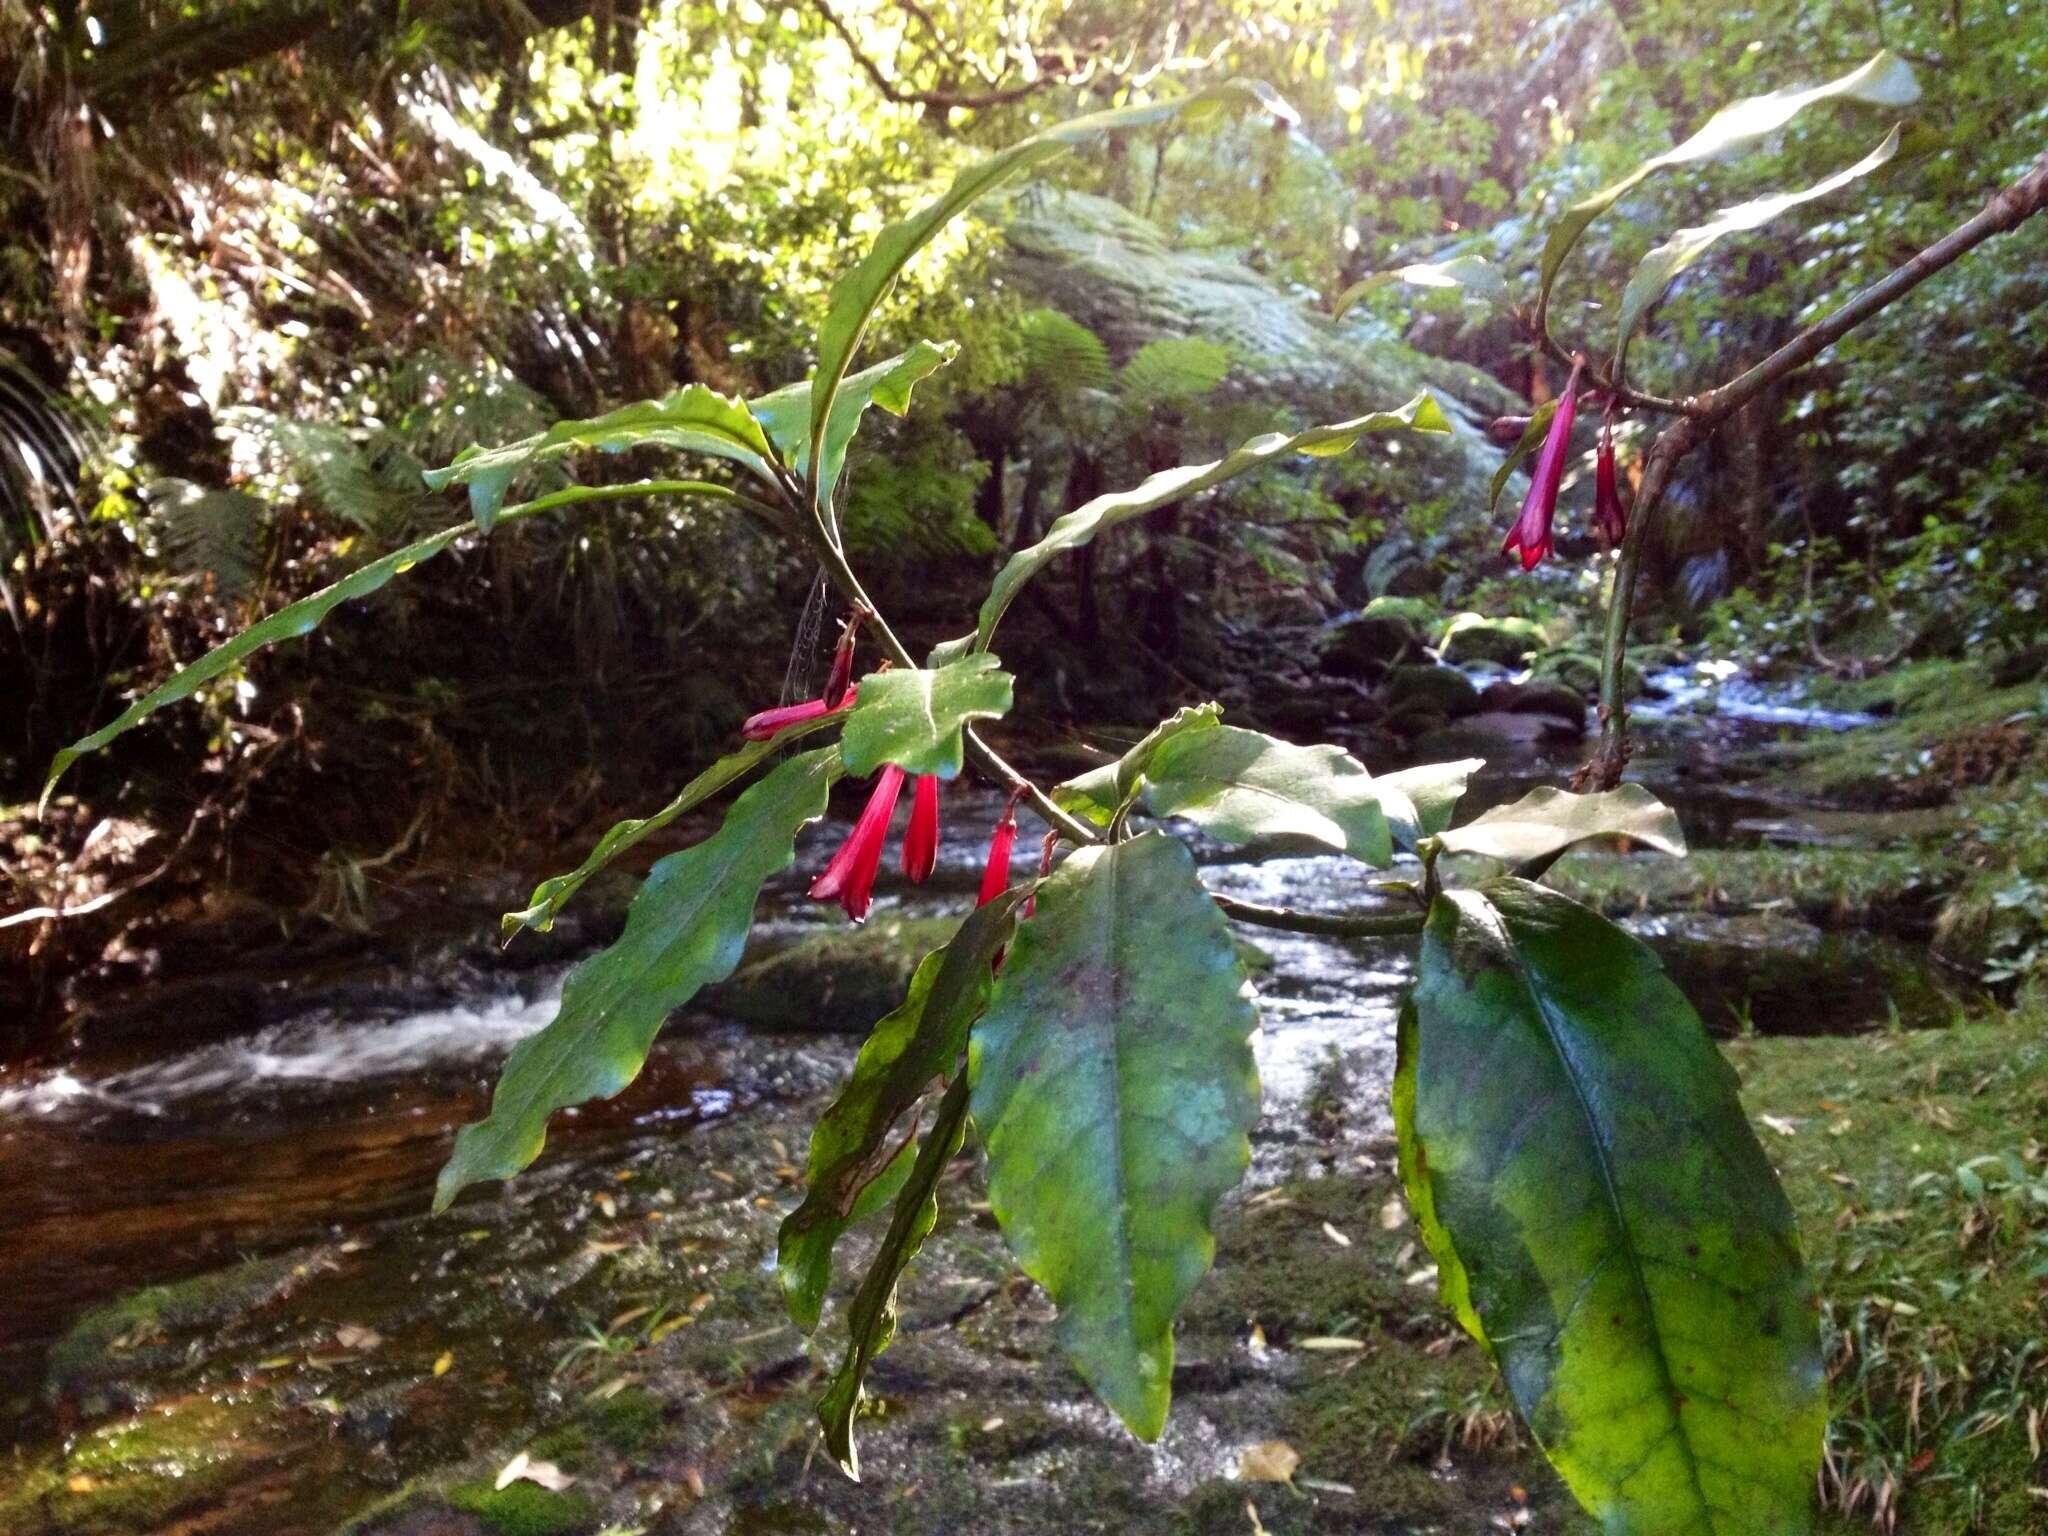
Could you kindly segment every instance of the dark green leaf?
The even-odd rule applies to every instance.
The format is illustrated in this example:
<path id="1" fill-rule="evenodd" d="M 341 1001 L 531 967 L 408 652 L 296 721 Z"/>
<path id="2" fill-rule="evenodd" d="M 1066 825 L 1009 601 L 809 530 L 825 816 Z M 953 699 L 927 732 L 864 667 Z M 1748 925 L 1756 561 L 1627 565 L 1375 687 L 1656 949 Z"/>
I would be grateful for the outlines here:
<path id="1" fill-rule="evenodd" d="M 1576 1496 L 1609 1531 L 1779 1536 L 1806 1531 L 1826 1414 L 1815 1302 L 1801 1265 L 1792 1212 L 1740 1108 L 1735 1077 L 1649 949 L 1594 913 L 1525 881 L 1505 880 L 1438 898 L 1425 931 L 1412 1018 L 1405 1026 L 1396 1099 L 1404 1177 L 1450 1303 L 1493 1354 L 1524 1417 Z"/>
<path id="2" fill-rule="evenodd" d="M 1200 492 L 1293 452 L 1325 457 L 1345 452 L 1364 434 L 1401 429 L 1440 434 L 1451 432 L 1449 419 L 1426 390 L 1397 410 L 1372 413 L 1354 420 L 1312 428 L 1293 435 L 1271 433 L 1252 439 L 1221 460 L 1160 471 L 1130 490 L 1103 495 L 1058 518 L 1041 541 L 1012 555 L 997 577 L 981 609 L 976 644 L 985 649 L 997 623 L 1022 586 L 1056 555 L 1082 546 L 1121 522 Z"/>
<path id="3" fill-rule="evenodd" d="M 1291 119 L 1292 112 L 1265 84 L 1230 80 L 1175 99 L 1115 109 L 1072 119 L 1025 139 L 960 171 L 945 193 L 910 217 L 885 229 L 867 255 L 833 285 L 827 316 L 819 330 L 810 433 L 818 436 L 874 313 L 907 262 L 946 225 L 1002 183 L 1074 148 L 1118 130 L 1155 125 L 1179 115 L 1258 106 Z M 829 488 L 831 478 L 813 470 L 812 484 Z"/>
<path id="4" fill-rule="evenodd" d="M 1304 841 L 1351 856 L 1379 868 L 1392 862 L 1393 840 L 1372 778 L 1362 765 L 1334 744 L 1302 748 L 1254 731 L 1219 724 L 1211 729 L 1181 732 L 1161 742 L 1144 771 L 1143 803 L 1156 815 L 1185 818 L 1228 845 L 1275 839 Z"/>
<path id="5" fill-rule="evenodd" d="M 1535 407 L 1528 425 L 1520 438 L 1495 472 L 1490 487 L 1489 510 L 1495 508 L 1508 481 L 1514 470 L 1541 447 L 1559 405 L 1559 399 L 1553 398 Z"/>
<path id="6" fill-rule="evenodd" d="M 779 1237 L 779 1275 L 789 1313 L 804 1332 L 816 1328 L 829 1279 L 833 1246 L 855 1218 L 863 1192 L 915 1134 L 915 1121 L 903 1124 L 934 1083 L 950 1078 L 966 1046 L 969 1026 L 986 1001 L 994 957 L 1009 940 L 1024 891 L 1020 887 L 975 910 L 949 944 L 927 955 L 915 971 L 904 1003 L 876 1025 L 861 1049 L 848 1084 L 818 1121 L 810 1143 L 805 1200 L 783 1221 Z"/>
<path id="7" fill-rule="evenodd" d="M 447 467 L 427 472 L 424 479 L 437 492 L 452 484 L 466 484 L 475 521 L 487 530 L 499 514 L 508 486 L 526 467 L 585 448 L 617 453 L 633 447 L 655 446 L 732 460 L 773 484 L 769 463 L 774 455 L 761 427 L 743 402 L 695 383 L 661 399 L 636 402 L 595 418 L 558 422 L 540 434 L 497 448 L 467 450 Z"/>
<path id="8" fill-rule="evenodd" d="M 1581 841 L 1600 836 L 1624 836 L 1671 855 L 1684 857 L 1686 842 L 1675 814 L 1640 785 L 1626 784 L 1608 792 L 1580 795 L 1549 787 L 1535 789 L 1514 804 L 1491 809 L 1464 826 L 1440 833 L 1436 841 L 1445 852 L 1476 854 L 1516 864 L 1549 857 Z"/>
<path id="9" fill-rule="evenodd" d="M 239 633 L 128 706 L 114 721 L 56 753 L 41 797 L 45 804 L 60 775 L 79 757 L 99 749 L 163 706 L 183 700 L 269 644 L 306 636 L 340 604 L 375 593 L 396 576 L 440 554 L 474 527 L 466 523 L 449 527 L 367 564 L 331 585 L 283 607 Z M 658 481 L 616 486 L 575 486 L 504 511 L 504 520 L 536 514 L 580 502 L 659 494 L 729 497 L 732 493 L 724 487 L 695 481 Z"/>
<path id="10" fill-rule="evenodd" d="M 861 1399 L 864 1374 L 870 1363 L 891 1342 L 896 1328 L 895 1285 L 937 1222 L 937 1188 L 946 1169 L 963 1144 L 969 1108 L 968 1079 L 964 1074 L 955 1078 L 919 1148 L 915 1162 L 895 1200 L 891 1222 L 849 1311 L 849 1346 L 842 1365 L 817 1406 L 827 1445 L 848 1477 L 859 1481 L 858 1457 L 853 1437 L 853 1420 Z"/>
<path id="11" fill-rule="evenodd" d="M 1037 914 L 1022 925 L 969 1046 L 975 1121 L 987 1151 L 989 1195 L 998 1222 L 1025 1271 L 1045 1288 L 1059 1309 L 1058 1335 L 1086 1381 L 1136 1434 L 1151 1440 L 1162 1430 L 1170 1396 L 1174 1317 L 1214 1256 L 1210 1220 L 1216 1202 L 1244 1173 L 1260 1095 L 1249 1039 L 1257 1018 L 1227 925 L 1203 888 L 1188 850 L 1158 832 L 1076 851 L 1040 888 Z"/>
<path id="12" fill-rule="evenodd" d="M 1817 87 L 1783 90 L 1742 100 L 1716 113 L 1699 131 L 1674 149 L 1650 159 L 1617 182 L 1570 207 L 1548 232 L 1539 267 L 1541 300 L 1546 301 L 1563 263 L 1590 224 L 1650 175 L 1673 166 L 1698 162 L 1753 143 L 1779 130 L 1810 105 L 1836 99 L 1893 107 L 1906 106 L 1919 98 L 1919 86 L 1909 66 L 1886 49 L 1850 73 Z"/>
<path id="13" fill-rule="evenodd" d="M 1501 271 L 1480 255 L 1463 255 L 1438 263 L 1418 263 L 1372 273 L 1344 291 L 1333 308 L 1333 318 L 1341 318 L 1363 298 L 1377 289 L 1398 283 L 1422 288 L 1457 290 L 1469 297 L 1504 309 L 1512 302 Z"/>
<path id="14" fill-rule="evenodd" d="M 612 946 L 578 965 L 568 978 L 557 1015 L 548 1025 L 516 1046 L 505 1062 L 487 1118 L 462 1128 L 437 1184 L 435 1209 L 444 1209 L 462 1188 L 479 1180 L 507 1178 L 527 1166 L 542 1149 L 548 1118 L 557 1109 L 616 1094 L 635 1078 L 665 1018 L 704 986 L 728 976 L 740 958 L 762 881 L 792 863 L 794 838 L 804 824 L 824 814 L 829 788 L 840 772 L 835 749 L 827 747 L 789 759 L 739 797 L 710 839 L 658 861 L 629 909 L 624 933 Z"/>
<path id="15" fill-rule="evenodd" d="M 1210 702 L 1178 709 L 1173 716 L 1159 723 L 1117 761 L 1108 763 L 1056 786 L 1050 796 L 1063 810 L 1105 827 L 1136 791 L 1142 773 L 1163 741 L 1184 731 L 1208 729 L 1220 723 L 1221 705 Z"/>
<path id="16" fill-rule="evenodd" d="M 876 405 L 899 417 L 907 414 L 914 386 L 958 356 L 958 343 L 921 340 L 901 354 L 844 379 L 835 398 L 819 475 L 827 496 L 836 483 L 848 448 L 869 405 Z M 811 438 L 811 386 L 807 380 L 753 400 L 749 406 L 786 464 L 802 469 L 808 460 Z"/>
<path id="17" fill-rule="evenodd" d="M 1662 297 L 1670 283 L 1699 260 L 1715 243 L 1728 234 L 1753 230 L 1801 205 L 1826 197 L 1888 163 L 1898 153 L 1902 130 L 1895 126 L 1885 140 L 1860 162 L 1801 191 L 1761 197 L 1721 211 L 1705 225 L 1679 230 L 1670 240 L 1647 253 L 1630 278 L 1621 301 L 1616 350 L 1618 358 L 1625 360 L 1629 340 L 1641 316 Z"/>
<path id="18" fill-rule="evenodd" d="M 1375 776 L 1374 787 L 1397 846 L 1414 853 L 1421 839 L 1435 835 L 1446 828 L 1469 779 L 1484 766 L 1484 760 L 1470 759 L 1426 765 Z"/>
<path id="19" fill-rule="evenodd" d="M 963 761 L 962 727 L 971 720 L 1003 716 L 1012 704 L 1012 678 L 985 651 L 935 669 L 894 669 L 869 675 L 860 681 L 858 700 L 846 717 L 840 745 L 847 772 L 862 778 L 886 763 L 896 763 L 910 774 L 932 774 L 948 779 L 957 776 Z"/>

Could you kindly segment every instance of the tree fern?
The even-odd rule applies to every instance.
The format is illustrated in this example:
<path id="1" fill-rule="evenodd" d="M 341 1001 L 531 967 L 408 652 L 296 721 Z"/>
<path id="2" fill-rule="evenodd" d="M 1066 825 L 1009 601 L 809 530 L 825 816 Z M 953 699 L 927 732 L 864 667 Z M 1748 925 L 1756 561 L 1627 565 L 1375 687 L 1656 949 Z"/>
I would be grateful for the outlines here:
<path id="1" fill-rule="evenodd" d="M 205 487 L 180 479 L 155 480 L 143 493 L 152 510 L 158 548 L 172 571 L 181 576 L 210 578 L 217 595 L 232 601 L 249 593 L 261 569 L 271 510 L 263 500 L 243 492 Z"/>
<path id="2" fill-rule="evenodd" d="M 1106 346 L 1091 329 L 1058 310 L 1043 307 L 1026 313 L 1020 322 L 1026 378 L 1035 386 L 1056 391 L 1110 388 L 1115 375 Z"/>
<path id="3" fill-rule="evenodd" d="M 1144 344 L 1124 366 L 1117 382 L 1126 405 L 1139 410 L 1184 405 L 1215 390 L 1227 375 L 1233 361 L 1229 347 L 1204 337 L 1165 337 Z"/>

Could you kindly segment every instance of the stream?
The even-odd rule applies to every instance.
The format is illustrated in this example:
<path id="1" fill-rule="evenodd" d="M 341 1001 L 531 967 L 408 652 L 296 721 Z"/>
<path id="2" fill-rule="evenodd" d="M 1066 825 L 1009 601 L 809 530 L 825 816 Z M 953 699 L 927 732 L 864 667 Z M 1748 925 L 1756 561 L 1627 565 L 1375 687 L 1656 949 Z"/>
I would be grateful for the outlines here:
<path id="1" fill-rule="evenodd" d="M 93 1307 L 142 1288 L 283 1253 L 299 1277 L 331 1267 L 340 1276 L 296 1323 L 265 1324 L 241 1350 L 167 1371 L 182 1392 L 262 1379 L 302 1357 L 302 1372 L 346 1370 L 350 1349 L 318 1346 L 322 1306 L 378 1316 L 362 1326 L 381 1341 L 421 1335 L 416 1355 L 478 1306 L 467 1280 L 430 1304 L 463 1234 L 498 1254 L 505 1308 L 487 1328 L 494 1348 L 552 1361 L 587 1310 L 562 1301 L 587 1285 L 594 1230 L 639 1218 L 703 1243 L 702 1290 L 739 1297 L 727 1339 L 769 1338 L 781 1322 L 763 1269 L 808 1124 L 853 1060 L 852 1035 L 768 1031 L 701 1008 L 670 1023 L 638 1081 L 616 1099 L 559 1116 L 541 1163 L 506 1194 L 474 1192 L 442 1223 L 421 1220 L 454 1127 L 480 1115 L 504 1052 L 551 1017 L 566 966 L 479 976 L 457 1005 L 407 1006 L 387 995 L 289 1014 L 253 1033 L 149 1055 L 130 1048 L 0 1078 L 0 1361 L 0 1428 L 29 1448 L 75 1417 L 140 1405 L 167 1390 L 164 1361 L 141 1371 L 73 1363 L 53 1342 Z M 1262 1022 L 1255 1043 L 1267 1103 L 1244 1199 L 1310 1161 L 1350 1156 L 1369 1168 L 1385 1144 L 1396 1004 L 1411 975 L 1410 945 L 1252 931 Z M 1858 931 L 1822 931 L 1784 913 L 1724 917 L 1651 912 L 1626 923 L 1657 950 L 1713 1030 L 1804 1033 L 1945 1022 L 1957 1002 L 1916 940 Z M 1652 721 L 1644 775 L 1677 809 L 1696 847 L 1752 846 L 1784 837 L 1803 811 L 1759 794 L 1736 774 L 1698 771 L 1785 730 L 1853 730 L 1858 718 L 1817 716 L 1753 687 L 1731 695 L 1725 679 L 1671 678 Z M 328 1453 L 266 1462 L 264 1516 L 204 1524 L 207 1532 L 325 1530 L 408 1467 L 473 1452 L 521 1422 L 558 1386 L 517 1368 L 430 1446 L 379 1450 L 390 1466 L 344 1468 Z M 1352 912 L 1390 904 L 1373 871 L 1333 856 L 1244 862 L 1197 844 L 1211 888 L 1266 903 Z M 870 924 L 959 913 L 970 900 L 995 800 L 968 789 L 948 794 L 941 870 L 921 889 L 885 877 Z M 760 909 L 755 947 L 785 947 L 836 926 L 837 912 L 805 901 L 802 888 L 838 841 L 839 827 L 816 827 L 800 838 L 798 868 L 771 882 Z M 1477 780 L 1467 812 L 1556 777 L 1548 763 L 1528 762 Z M 1340 1084 L 1351 1106 L 1332 1145 L 1321 1100 Z M 948 1282 L 985 1294 L 1002 1283 L 957 1260 Z M 1194 1457 L 1180 1482 L 1196 1480 L 1201 1456 L 1170 1435 L 1155 1456 Z M 143 1343 L 141 1326 L 114 1339 L 117 1356 Z M 316 1381 L 282 1390 L 293 1401 L 320 1397 Z M 425 1286 L 410 1302 L 375 1293 Z M 356 1384 L 379 1386 L 386 1360 Z M 1018 849 L 1037 846 L 1028 821 Z"/>

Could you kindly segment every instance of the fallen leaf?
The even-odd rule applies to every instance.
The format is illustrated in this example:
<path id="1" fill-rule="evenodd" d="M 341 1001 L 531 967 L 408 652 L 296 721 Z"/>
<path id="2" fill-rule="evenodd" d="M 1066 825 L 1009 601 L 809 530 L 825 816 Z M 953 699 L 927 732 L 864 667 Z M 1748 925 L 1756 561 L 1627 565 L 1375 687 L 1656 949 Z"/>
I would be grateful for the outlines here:
<path id="1" fill-rule="evenodd" d="M 1797 1123 L 1792 1120 L 1763 1113 L 1757 1117 L 1765 1126 L 1781 1136 L 1790 1138 L 1797 1135 Z"/>
<path id="2" fill-rule="evenodd" d="M 435 1377 L 443 1376 L 451 1369 L 454 1362 L 454 1356 L 452 1351 L 445 1351 L 433 1362 L 432 1373 Z"/>
<path id="3" fill-rule="evenodd" d="M 1351 1239 L 1331 1223 L 1326 1220 L 1322 1225 L 1323 1233 L 1339 1246 L 1348 1248 L 1351 1244 Z"/>
<path id="4" fill-rule="evenodd" d="M 647 1315 L 654 1310 L 652 1305 L 645 1304 L 626 1310 L 615 1316 L 608 1325 L 606 1332 L 616 1332 L 627 1324 Z"/>
<path id="5" fill-rule="evenodd" d="M 1419 1286 L 1433 1283 L 1438 1277 L 1438 1266 L 1430 1265 L 1410 1273 L 1405 1280 L 1405 1284 L 1412 1286 Z"/>
<path id="6" fill-rule="evenodd" d="M 1336 1336 L 1315 1336 L 1298 1340 L 1296 1347 L 1305 1350 L 1328 1352 L 1363 1351 L 1366 1347 L 1364 1341 L 1355 1338 Z"/>
<path id="7" fill-rule="evenodd" d="M 356 1351 L 373 1351 L 383 1343 L 382 1336 L 370 1328 L 353 1324 L 342 1324 L 335 1331 L 335 1342 L 345 1349 Z"/>
<path id="8" fill-rule="evenodd" d="M 552 1462 L 531 1459 L 526 1452 L 520 1452 L 511 1459 L 499 1473 L 494 1485 L 497 1490 L 502 1491 L 518 1481 L 530 1481 L 552 1492 L 560 1492 L 577 1481 L 574 1477 L 564 1473 Z"/>
<path id="9" fill-rule="evenodd" d="M 1378 1215 L 1378 1222 L 1381 1230 L 1391 1232 L 1399 1229 L 1408 1219 L 1408 1211 L 1404 1199 L 1398 1195 L 1393 1195 L 1381 1206 Z"/>
<path id="10" fill-rule="evenodd" d="M 595 1203 L 607 1218 L 615 1218 L 617 1214 L 617 1202 L 611 1194 L 600 1192 L 593 1197 Z"/>
<path id="11" fill-rule="evenodd" d="M 1272 1440 L 1248 1447 L 1239 1454 L 1239 1473 L 1245 1480 L 1259 1482 L 1290 1483 L 1300 1463 L 1300 1456 L 1291 1445 L 1282 1440 Z"/>
<path id="12" fill-rule="evenodd" d="M 995 1430 L 1002 1427 L 1006 1421 L 1000 1415 L 984 1420 L 979 1426 L 981 1433 L 991 1433 Z"/>
<path id="13" fill-rule="evenodd" d="M 1250 1524 L 1252 1536 L 1269 1536 L 1267 1529 L 1263 1526 L 1253 1502 L 1247 1498 L 1244 1508 Z"/>

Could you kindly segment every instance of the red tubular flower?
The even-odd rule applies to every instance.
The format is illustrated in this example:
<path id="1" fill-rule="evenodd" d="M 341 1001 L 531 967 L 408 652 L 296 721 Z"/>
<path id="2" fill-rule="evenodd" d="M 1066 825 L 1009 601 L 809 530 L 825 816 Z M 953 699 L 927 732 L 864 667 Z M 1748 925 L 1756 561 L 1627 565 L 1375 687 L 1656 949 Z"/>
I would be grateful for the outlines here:
<path id="1" fill-rule="evenodd" d="M 1560 394 L 1556 410 L 1533 471 L 1531 485 L 1520 514 L 1501 547 L 1504 554 L 1518 553 L 1524 571 L 1532 569 L 1553 551 L 1553 520 L 1576 410 L 1578 382 L 1584 365 L 1582 358 L 1575 358 L 1565 389 Z"/>
<path id="2" fill-rule="evenodd" d="M 934 870 L 939 837 L 938 779 L 932 775 L 919 775 L 914 788 L 913 808 L 903 847 L 902 864 L 904 874 L 914 883 L 922 883 Z"/>
<path id="3" fill-rule="evenodd" d="M 822 697 L 828 708 L 837 707 L 849 690 L 857 635 L 861 622 L 866 616 L 866 609 L 855 608 L 843 622 L 840 635 Z"/>
<path id="4" fill-rule="evenodd" d="M 1619 494 L 1617 465 L 1612 432 L 1612 403 L 1603 422 L 1596 462 L 1596 490 L 1594 526 L 1604 548 L 1618 546 L 1625 536 L 1627 528 L 1626 513 Z"/>
<path id="5" fill-rule="evenodd" d="M 741 728 L 742 737 L 752 741 L 766 741 L 795 725 L 820 718 L 855 702 L 857 691 L 857 686 L 847 689 L 837 703 L 829 704 L 821 698 L 759 712 L 747 718 Z"/>
<path id="6" fill-rule="evenodd" d="M 985 905 L 1004 893 L 1008 888 L 1012 853 L 1018 830 L 1011 807 L 1006 805 L 1002 818 L 994 829 L 976 906 Z"/>
<path id="7" fill-rule="evenodd" d="M 884 845 L 904 776 L 903 769 L 892 764 L 883 767 L 867 804 L 848 838 L 808 891 L 813 900 L 838 899 L 849 918 L 860 923 L 868 912 Z"/>

